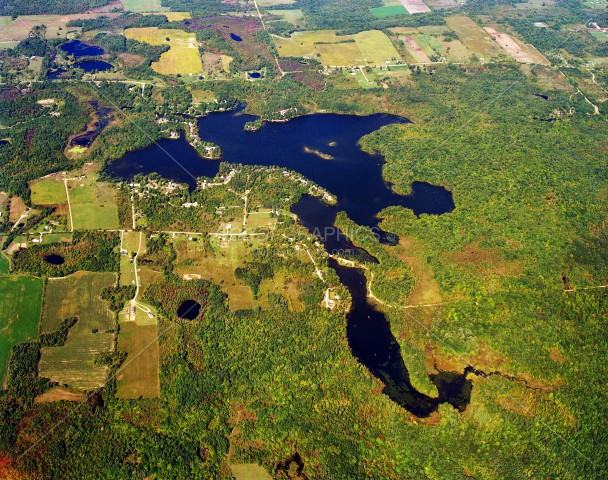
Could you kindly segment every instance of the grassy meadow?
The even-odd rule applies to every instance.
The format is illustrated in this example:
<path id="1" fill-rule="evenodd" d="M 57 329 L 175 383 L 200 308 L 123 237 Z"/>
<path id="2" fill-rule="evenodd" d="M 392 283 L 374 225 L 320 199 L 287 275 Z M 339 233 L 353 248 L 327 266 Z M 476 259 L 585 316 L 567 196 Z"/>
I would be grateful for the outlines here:
<path id="1" fill-rule="evenodd" d="M 18 275 L 0 275 L 0 383 L 4 375 L 7 360 L 14 345 L 35 338 L 37 335 L 40 318 L 44 281 L 39 278 Z"/>
<path id="2" fill-rule="evenodd" d="M 383 32 L 375 30 L 361 32 L 354 35 L 337 36 L 335 31 L 329 30 L 297 32 L 287 38 L 273 36 L 280 57 L 319 57 L 324 66 L 379 65 L 383 65 L 387 62 L 400 61 L 401 57 L 389 38 Z"/>
<path id="3" fill-rule="evenodd" d="M 114 318 L 104 301 L 99 296 L 102 289 L 115 284 L 117 274 L 109 273 L 78 272 L 65 278 L 49 280 L 46 288 L 40 332 L 47 333 L 57 330 L 64 319 L 76 316 L 80 319 L 71 329 L 67 340 L 64 346 L 43 348 L 39 368 L 39 375 L 80 390 L 87 390 L 102 386 L 106 381 L 107 367 L 94 364 L 95 357 L 98 353 L 110 351 L 113 343 L 113 333 L 109 333 L 114 327 Z"/>
<path id="4" fill-rule="evenodd" d="M 131 28 L 124 31 L 127 38 L 133 39 L 153 45 L 169 45 L 170 50 L 162 54 L 159 61 L 152 64 L 152 69 L 157 72 L 164 75 L 185 75 L 202 73 L 203 69 L 202 63 L 197 44 L 195 35 L 178 29 L 159 29 L 155 27 L 148 27 L 144 28 Z"/>

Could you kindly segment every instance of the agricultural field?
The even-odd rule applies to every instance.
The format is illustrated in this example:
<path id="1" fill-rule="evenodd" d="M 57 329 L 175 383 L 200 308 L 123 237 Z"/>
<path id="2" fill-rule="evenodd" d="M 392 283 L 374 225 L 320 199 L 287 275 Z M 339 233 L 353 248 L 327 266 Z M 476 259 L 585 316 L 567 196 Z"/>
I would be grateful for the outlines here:
<path id="1" fill-rule="evenodd" d="M 170 50 L 162 54 L 158 62 L 154 62 L 151 66 L 154 71 L 164 75 L 182 75 L 199 74 L 203 72 L 203 67 L 195 35 L 178 29 L 159 29 L 156 27 L 148 27 L 144 28 L 132 28 L 125 30 L 125 36 L 130 39 L 133 39 L 153 45 L 169 45 Z"/>
<path id="2" fill-rule="evenodd" d="M 165 12 L 170 11 L 168 7 L 161 6 L 162 0 L 123 0 L 124 10 L 137 13 L 148 12 Z"/>
<path id="3" fill-rule="evenodd" d="M 291 23 L 297 26 L 303 25 L 305 20 L 302 10 L 298 9 L 290 9 L 288 10 L 267 10 L 266 13 L 281 17 L 281 20 Z"/>
<path id="4" fill-rule="evenodd" d="M 231 472 L 235 480 L 273 480 L 265 468 L 257 464 L 234 464 L 230 466 Z"/>
<path id="5" fill-rule="evenodd" d="M 19 275 L 0 275 L 0 385 L 4 376 L 7 360 L 14 345 L 32 339 L 37 336 L 40 319 L 44 283 L 43 279 Z"/>
<path id="6" fill-rule="evenodd" d="M 30 184 L 31 196 L 32 203 L 36 205 L 55 205 L 67 203 L 66 191 L 63 179 L 53 177 L 51 178 L 46 178 L 35 181 Z"/>
<path id="7" fill-rule="evenodd" d="M 296 0 L 258 0 L 257 3 L 259 7 L 273 7 L 279 5 L 290 5 L 296 3 Z"/>
<path id="8" fill-rule="evenodd" d="M 234 311 L 244 309 L 250 309 L 254 307 L 254 300 L 250 288 L 235 278 L 234 270 L 242 265 L 247 257 L 247 247 L 242 240 L 223 240 L 211 239 L 211 247 L 206 246 L 199 240 L 193 241 L 177 240 L 173 243 L 177 254 L 174 271 L 180 278 L 189 279 L 201 279 L 208 280 L 218 285 L 228 296 L 230 310 Z"/>
<path id="9" fill-rule="evenodd" d="M 135 276 L 134 265 L 131 259 L 133 254 L 139 251 L 140 255 L 144 254 L 146 250 L 146 236 L 137 232 L 125 232 L 122 234 L 120 264 L 120 285 L 126 286 L 131 285 L 135 285 Z M 140 236 L 142 241 L 141 248 L 140 247 Z M 123 252 L 127 252 L 124 255 Z"/>
<path id="10" fill-rule="evenodd" d="M 70 21 L 82 18 L 92 19 L 103 15 L 108 17 L 113 18 L 119 15 L 118 13 L 98 13 L 62 15 L 36 15 L 20 16 L 15 19 L 8 17 L 0 17 L 0 48 L 7 48 L 12 46 L 16 43 L 27 38 L 32 28 L 39 25 L 44 25 L 46 28 L 46 38 L 50 39 L 59 38 L 66 38 L 68 35 L 80 32 L 80 28 L 66 26 Z"/>
<path id="11" fill-rule="evenodd" d="M 379 18 L 383 18 L 402 15 L 408 15 L 409 13 L 403 5 L 399 4 L 400 5 L 387 5 L 380 7 L 371 8 L 370 10 L 373 15 Z"/>
<path id="12" fill-rule="evenodd" d="M 114 318 L 105 301 L 101 300 L 100 293 L 102 289 L 114 285 L 116 281 L 116 274 L 108 272 L 104 273 L 78 272 L 67 277 L 49 280 L 45 291 L 43 311 L 40 332 L 47 333 L 57 330 L 64 319 L 77 316 L 79 320 L 70 330 L 65 346 L 43 348 L 39 368 L 39 375 L 80 390 L 89 390 L 104 385 L 108 370 L 106 366 L 95 364 L 95 356 L 100 353 L 111 351 L 113 343 Z"/>
<path id="13" fill-rule="evenodd" d="M 481 61 L 488 61 L 493 58 L 504 55 L 504 52 L 486 31 L 471 19 L 468 17 L 460 15 L 456 16 L 446 17 L 447 26 L 456 33 L 460 41 L 475 55 L 479 57 Z"/>
<path id="14" fill-rule="evenodd" d="M 142 324 L 136 321 L 129 321 L 120 323 L 120 332 L 118 338 L 118 351 L 127 352 L 128 356 L 118 372 L 117 377 L 117 397 L 126 399 L 147 398 L 152 398 L 160 396 L 159 367 L 158 328 L 155 320 L 152 324 Z"/>
<path id="15" fill-rule="evenodd" d="M 485 27 L 486 32 L 491 35 L 498 44 L 516 61 L 520 63 L 531 64 L 537 64 L 550 65 L 550 62 L 532 45 L 524 43 L 506 33 L 499 31 L 491 27 Z"/>
<path id="16" fill-rule="evenodd" d="M 319 57 L 323 65 L 335 67 L 340 66 L 367 65 L 383 65 L 390 62 L 400 61 L 401 57 L 389 38 L 383 32 L 375 30 L 361 32 L 354 35 L 337 36 L 335 31 L 326 30 L 320 31 L 295 32 L 290 38 L 273 36 L 279 55 L 285 57 Z"/>
<path id="17" fill-rule="evenodd" d="M 423 0 L 386 0 L 383 2 L 385 6 L 401 6 L 405 9 L 407 13 L 411 14 L 426 13 L 430 12 L 431 10 Z"/>
<path id="18" fill-rule="evenodd" d="M 104 182 L 97 182 L 98 175 L 90 174 L 84 178 L 68 181 L 68 187 L 74 230 L 113 229 L 118 228 L 118 211 L 116 201 L 116 189 L 112 184 Z"/>

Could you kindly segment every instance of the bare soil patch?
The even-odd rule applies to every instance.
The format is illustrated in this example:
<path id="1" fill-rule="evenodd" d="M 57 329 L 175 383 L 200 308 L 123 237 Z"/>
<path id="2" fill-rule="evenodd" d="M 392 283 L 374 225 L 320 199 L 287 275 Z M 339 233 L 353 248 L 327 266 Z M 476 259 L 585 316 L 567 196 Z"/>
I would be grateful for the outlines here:
<path id="1" fill-rule="evenodd" d="M 79 402 L 84 401 L 86 397 L 83 393 L 79 393 L 68 390 L 60 387 L 56 387 L 42 394 L 37 396 L 34 401 L 39 404 L 54 402 L 59 401 L 70 401 Z"/>

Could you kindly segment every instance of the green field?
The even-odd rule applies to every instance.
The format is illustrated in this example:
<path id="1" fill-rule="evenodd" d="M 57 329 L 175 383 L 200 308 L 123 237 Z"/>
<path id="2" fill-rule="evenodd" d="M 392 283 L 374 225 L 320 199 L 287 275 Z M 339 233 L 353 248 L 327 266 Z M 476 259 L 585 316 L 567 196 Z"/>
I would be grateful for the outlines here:
<path id="1" fill-rule="evenodd" d="M 159 363 L 158 330 L 156 323 L 149 325 L 141 325 L 136 322 L 121 322 L 118 340 L 118 349 L 128 353 L 127 358 L 117 373 L 117 397 L 129 399 L 158 397 L 160 393 L 159 374 Z"/>
<path id="2" fill-rule="evenodd" d="M 388 37 L 383 32 L 376 30 L 365 31 L 352 35 L 337 36 L 335 31 L 328 30 L 297 32 L 288 38 L 273 36 L 279 55 L 286 57 L 318 57 L 324 65 L 329 66 L 378 65 L 401 60 L 401 57 Z"/>
<path id="3" fill-rule="evenodd" d="M 164 12 L 169 11 L 169 7 L 163 7 L 161 4 L 161 0 L 124 0 L 124 10 L 137 13 L 146 12 Z"/>
<path id="4" fill-rule="evenodd" d="M 27 276 L 18 276 L 0 275 L 0 384 L 4 375 L 7 359 L 13 346 L 19 343 L 35 338 L 37 334 L 40 317 L 44 280 Z"/>
<path id="5" fill-rule="evenodd" d="M 291 9 L 289 10 L 268 10 L 267 13 L 278 16 L 282 17 L 282 20 L 289 22 L 295 25 L 298 25 L 304 22 L 304 15 L 301 9 Z"/>
<path id="6" fill-rule="evenodd" d="M 30 184 L 32 203 L 36 205 L 52 205 L 65 203 L 67 202 L 65 186 L 63 181 L 49 178 L 35 181 Z"/>
<path id="7" fill-rule="evenodd" d="M 402 15 L 410 15 L 403 5 L 391 5 L 389 6 L 385 6 L 373 8 L 370 9 L 371 13 L 375 16 L 379 18 L 383 18 Z"/>
<path id="8" fill-rule="evenodd" d="M 114 229 L 118 228 L 118 210 L 116 202 L 116 190 L 111 184 L 97 181 L 96 175 L 89 178 L 69 182 L 69 192 L 74 229 L 79 230 L 106 229 Z"/>
<path id="9" fill-rule="evenodd" d="M 185 75 L 202 73 L 203 69 L 202 63 L 195 35 L 178 29 L 159 29 L 155 27 L 149 27 L 145 28 L 132 28 L 125 30 L 125 37 L 154 45 L 169 45 L 170 50 L 162 54 L 159 61 L 152 63 L 151 67 L 155 71 L 161 74 L 168 75 Z"/>
<path id="10" fill-rule="evenodd" d="M 75 316 L 79 318 L 78 322 L 71 330 L 64 346 L 43 348 L 39 368 L 40 375 L 77 389 L 86 390 L 102 386 L 105 382 L 107 374 L 107 367 L 94 364 L 95 354 L 110 351 L 113 343 L 113 334 L 108 331 L 114 328 L 114 319 L 105 302 L 100 299 L 99 294 L 103 288 L 113 285 L 116 281 L 116 273 L 107 273 L 78 272 L 65 278 L 49 280 L 45 292 L 43 313 L 40 331 L 45 333 L 56 330 L 64 319 Z"/>

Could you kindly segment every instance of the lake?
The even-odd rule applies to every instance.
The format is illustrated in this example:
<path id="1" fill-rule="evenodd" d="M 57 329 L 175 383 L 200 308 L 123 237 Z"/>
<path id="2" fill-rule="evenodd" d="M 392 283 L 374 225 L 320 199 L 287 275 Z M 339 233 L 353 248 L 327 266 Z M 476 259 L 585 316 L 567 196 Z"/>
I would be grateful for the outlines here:
<path id="1" fill-rule="evenodd" d="M 69 54 L 74 56 L 75 58 L 89 56 L 97 56 L 102 55 L 105 53 L 104 49 L 98 46 L 86 44 L 78 40 L 73 40 L 61 46 L 61 50 Z"/>
<path id="2" fill-rule="evenodd" d="M 378 229 L 378 213 L 387 207 L 396 205 L 411 209 L 416 214 L 445 214 L 455 208 L 451 193 L 442 187 L 414 181 L 409 195 L 398 195 L 382 177 L 383 158 L 363 152 L 358 145 L 359 138 L 386 125 L 409 123 L 407 119 L 383 114 L 365 116 L 318 114 L 299 117 L 287 122 L 267 123 L 258 132 L 244 131 L 245 124 L 256 118 L 238 111 L 214 113 L 199 119 L 198 125 L 201 138 L 219 145 L 223 153 L 222 161 L 250 165 L 277 166 L 298 172 L 337 196 L 337 205 L 331 206 L 307 194 L 292 208 L 301 224 L 318 237 L 328 252 L 347 256 L 360 262 L 377 263 L 377 259 L 363 249 L 356 247 L 334 224 L 338 211 L 343 210 L 358 224 L 375 228 L 380 242 L 393 243 L 397 237 Z M 466 378 L 469 372 L 441 372 L 429 378 L 437 387 L 439 394 L 436 398 L 419 393 L 412 385 L 398 345 L 385 315 L 368 303 L 365 276 L 362 270 L 342 266 L 330 258 L 330 266 L 336 270 L 341 281 L 350 291 L 353 301 L 347 320 L 347 336 L 354 356 L 385 384 L 384 392 L 399 405 L 419 417 L 429 416 L 444 401 L 461 411 L 469 404 L 472 383 Z M 131 152 L 106 167 L 105 174 L 115 178 L 131 179 L 136 175 L 156 172 L 168 179 L 188 184 L 192 190 L 197 186 L 197 177 L 213 177 L 218 173 L 220 162 L 202 159 L 182 136 L 175 140 L 164 139 L 142 150 Z"/>
<path id="3" fill-rule="evenodd" d="M 277 166 L 298 172 L 338 197 L 337 209 L 345 211 L 357 224 L 378 228 L 377 214 L 386 207 L 395 205 L 411 209 L 416 214 L 442 214 L 454 210 L 453 194 L 442 187 L 420 182 L 414 183 L 410 195 L 398 195 L 382 177 L 383 157 L 363 152 L 357 143 L 361 137 L 389 124 L 405 124 L 410 122 L 402 117 L 382 114 L 363 116 L 328 114 L 317 114 L 298 117 L 287 122 L 267 123 L 258 131 L 244 131 L 245 124 L 257 118 L 238 111 L 212 113 L 198 120 L 199 132 L 202 139 L 219 145 L 223 151 L 222 161 L 250 165 Z M 164 139 L 142 150 L 127 153 L 123 158 L 108 165 L 105 173 L 114 178 L 132 179 L 135 174 L 159 173 L 163 177 L 187 184 L 194 190 L 197 176 L 213 177 L 219 172 L 219 162 L 202 159 L 183 137 L 176 140 Z M 331 155 L 331 161 L 319 156 Z"/>
<path id="4" fill-rule="evenodd" d="M 98 60 L 86 60 L 75 63 L 74 66 L 77 68 L 79 68 L 87 72 L 93 72 L 97 71 L 100 72 L 109 70 L 113 68 L 113 65 L 107 62 L 102 61 Z"/>

